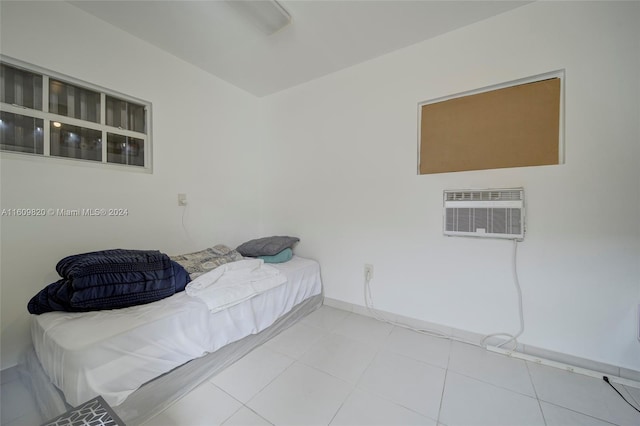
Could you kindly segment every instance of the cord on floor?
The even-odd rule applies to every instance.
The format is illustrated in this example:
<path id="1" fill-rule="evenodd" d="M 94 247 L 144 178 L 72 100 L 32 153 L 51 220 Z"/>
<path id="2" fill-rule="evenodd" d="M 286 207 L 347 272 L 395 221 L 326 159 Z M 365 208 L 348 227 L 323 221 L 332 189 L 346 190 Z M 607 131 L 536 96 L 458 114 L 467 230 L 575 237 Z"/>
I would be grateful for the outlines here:
<path id="1" fill-rule="evenodd" d="M 640 409 L 639 409 L 629 402 L 612 384 L 607 376 L 603 376 L 603 380 L 611 386 L 621 398 L 635 410 L 639 412 L 640 412 Z"/>

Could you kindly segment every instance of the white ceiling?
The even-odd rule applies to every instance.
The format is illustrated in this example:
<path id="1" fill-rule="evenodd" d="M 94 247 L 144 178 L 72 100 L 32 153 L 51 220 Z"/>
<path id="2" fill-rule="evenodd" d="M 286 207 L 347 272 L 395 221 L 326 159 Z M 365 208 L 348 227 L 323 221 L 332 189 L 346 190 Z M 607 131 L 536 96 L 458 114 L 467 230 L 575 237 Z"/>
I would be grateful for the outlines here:
<path id="1" fill-rule="evenodd" d="M 210 73 L 257 96 L 265 96 L 439 35 L 524 5 L 530 1 L 346 1 L 342 0 L 278 1 L 292 17 L 291 24 L 268 37 L 248 20 L 238 14 L 238 10 L 224 1 L 175 1 L 70 1 L 73 5 Z"/>

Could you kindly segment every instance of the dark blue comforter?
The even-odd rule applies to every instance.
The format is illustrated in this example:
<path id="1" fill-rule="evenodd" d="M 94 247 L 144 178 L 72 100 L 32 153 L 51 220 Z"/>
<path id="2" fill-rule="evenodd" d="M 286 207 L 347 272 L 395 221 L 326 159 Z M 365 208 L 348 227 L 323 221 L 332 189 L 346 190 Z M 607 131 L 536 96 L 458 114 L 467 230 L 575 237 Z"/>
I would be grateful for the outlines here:
<path id="1" fill-rule="evenodd" d="M 64 258 L 57 264 L 56 269 L 62 279 L 47 286 L 32 298 L 28 304 L 29 313 L 38 314 L 53 311 L 64 311 L 75 312 L 122 308 L 156 301 L 183 290 L 190 279 L 184 268 L 159 251 L 148 251 L 115 249 L 74 255 Z"/>

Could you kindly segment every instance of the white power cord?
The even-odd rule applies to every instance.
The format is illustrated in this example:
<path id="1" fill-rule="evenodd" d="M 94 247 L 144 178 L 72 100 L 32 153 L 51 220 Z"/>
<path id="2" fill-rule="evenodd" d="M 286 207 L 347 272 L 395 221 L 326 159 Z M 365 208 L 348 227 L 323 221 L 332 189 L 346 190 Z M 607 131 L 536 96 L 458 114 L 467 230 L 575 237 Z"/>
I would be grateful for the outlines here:
<path id="1" fill-rule="evenodd" d="M 187 204 L 186 204 L 182 206 L 183 208 L 181 221 L 182 225 L 182 227 L 188 240 L 192 243 L 194 243 L 194 242 L 189 233 L 185 224 L 185 216 L 188 206 Z"/>
<path id="2" fill-rule="evenodd" d="M 517 334 L 513 335 L 504 332 L 494 333 L 484 336 L 481 342 L 481 346 L 486 348 L 487 346 L 486 342 L 489 338 L 501 336 L 508 337 L 510 338 L 496 346 L 499 348 L 513 341 L 513 346 L 510 351 L 512 352 L 516 350 L 518 345 L 517 339 L 524 331 L 524 322 L 522 298 L 522 294 L 517 271 L 517 255 L 518 241 L 514 239 L 513 241 L 514 245 L 512 261 L 512 270 L 514 283 L 517 291 L 518 299 L 519 316 L 520 324 L 520 328 Z"/>
<path id="3" fill-rule="evenodd" d="M 510 342 L 514 342 L 514 346 L 511 352 L 517 348 L 517 339 L 524 331 L 524 321 L 522 303 L 522 295 L 517 272 L 517 240 L 513 240 L 514 244 L 512 268 L 513 276 L 518 295 L 520 323 L 520 330 L 515 336 L 508 333 L 494 333 L 484 336 L 479 345 L 475 342 L 460 338 L 434 330 L 413 327 L 407 324 L 402 323 L 385 318 L 383 314 L 374 307 L 370 285 L 371 277 L 368 273 L 365 277 L 364 290 L 364 297 L 365 305 L 367 309 L 375 319 L 396 326 L 430 336 L 469 344 L 485 348 L 487 347 L 486 340 L 492 337 L 503 336 L 509 337 L 509 339 L 497 346 L 500 347 Z"/>

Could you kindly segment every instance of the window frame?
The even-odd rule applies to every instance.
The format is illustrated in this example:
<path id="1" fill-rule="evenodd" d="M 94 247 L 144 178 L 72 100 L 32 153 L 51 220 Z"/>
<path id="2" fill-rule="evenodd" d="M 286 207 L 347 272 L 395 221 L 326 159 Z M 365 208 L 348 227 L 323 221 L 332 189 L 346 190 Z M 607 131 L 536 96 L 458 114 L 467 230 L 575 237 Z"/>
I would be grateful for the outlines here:
<path id="1" fill-rule="evenodd" d="M 0 150 L 0 158 L 16 158 L 50 162 L 57 162 L 117 170 L 136 172 L 153 173 L 152 156 L 152 103 L 132 96 L 22 61 L 0 54 L 0 62 L 9 66 L 42 76 L 42 111 L 13 104 L 0 103 L 0 110 L 6 112 L 43 120 L 43 130 L 44 150 L 43 154 L 22 152 L 7 150 Z M 51 142 L 50 127 L 52 122 L 56 122 L 100 131 L 102 135 L 101 142 L 101 161 L 97 161 L 67 157 L 51 156 Z M 49 112 L 49 84 L 51 79 L 100 93 L 100 107 L 98 123 Z M 106 124 L 106 96 L 113 97 L 128 102 L 143 105 L 145 113 L 145 133 L 137 132 L 119 127 L 110 126 Z M 107 133 L 144 140 L 144 166 L 107 162 L 108 155 L 107 150 L 108 144 Z"/>

